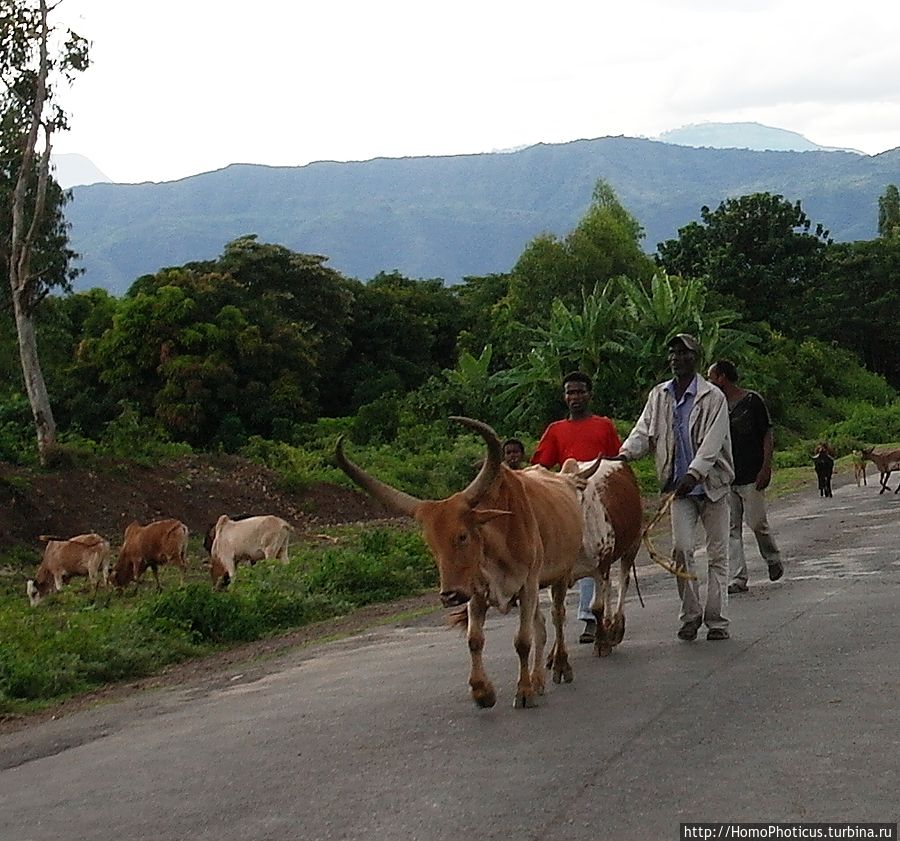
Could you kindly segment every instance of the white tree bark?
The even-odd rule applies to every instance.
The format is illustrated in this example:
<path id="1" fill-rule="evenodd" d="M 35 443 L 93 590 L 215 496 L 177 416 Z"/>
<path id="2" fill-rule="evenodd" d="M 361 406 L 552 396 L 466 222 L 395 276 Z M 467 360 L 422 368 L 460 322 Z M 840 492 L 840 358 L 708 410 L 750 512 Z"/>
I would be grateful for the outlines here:
<path id="1" fill-rule="evenodd" d="M 43 121 L 43 112 L 47 100 L 48 52 L 48 8 L 45 0 L 40 1 L 41 25 L 36 95 L 24 144 L 21 165 L 12 196 L 10 241 L 9 246 L 9 277 L 22 371 L 36 429 L 39 455 L 42 464 L 46 465 L 52 458 L 57 446 L 56 427 L 38 355 L 34 316 L 34 279 L 31 274 L 31 255 L 45 207 L 53 125 Z M 44 145 L 38 166 L 38 183 L 30 218 L 26 218 L 26 198 L 40 129 L 44 131 Z"/>
<path id="2" fill-rule="evenodd" d="M 56 426 L 38 355 L 33 316 L 28 312 L 29 306 L 22 302 L 23 295 L 13 292 L 13 307 L 17 332 L 19 351 L 25 385 L 35 424 L 39 454 L 42 464 L 46 464 L 52 457 L 57 447 Z"/>

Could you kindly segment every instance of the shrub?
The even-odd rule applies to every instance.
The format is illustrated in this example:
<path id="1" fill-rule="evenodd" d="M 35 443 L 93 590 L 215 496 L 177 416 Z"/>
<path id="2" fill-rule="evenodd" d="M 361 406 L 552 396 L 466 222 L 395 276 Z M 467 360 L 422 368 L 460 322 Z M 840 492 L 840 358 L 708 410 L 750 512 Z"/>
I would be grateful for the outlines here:
<path id="1" fill-rule="evenodd" d="M 315 482 L 341 482 L 344 474 L 330 464 L 330 454 L 311 448 L 300 448 L 287 443 L 267 440 L 253 435 L 239 453 L 243 456 L 274 471 L 279 476 L 281 488 L 298 494 Z"/>
<path id="2" fill-rule="evenodd" d="M 137 620 L 149 628 L 166 627 L 166 623 L 184 630 L 196 641 L 229 642 L 250 640 L 260 636 L 264 628 L 239 592 L 215 592 L 208 586 L 201 584 L 192 584 L 185 587 L 166 591 L 157 595 L 138 609 Z"/>
<path id="3" fill-rule="evenodd" d="M 101 436 L 100 443 L 101 452 L 114 457 L 128 460 L 149 466 L 167 458 L 171 458 L 193 452 L 188 444 L 171 442 L 160 424 L 153 420 L 145 418 L 130 404 L 122 402 L 120 415 L 109 423 Z"/>
<path id="4" fill-rule="evenodd" d="M 400 408 L 397 400 L 392 397 L 383 397 L 361 407 L 353 421 L 352 430 L 352 438 L 355 443 L 366 444 L 373 442 L 392 442 L 396 437 L 400 421 Z"/>
<path id="5" fill-rule="evenodd" d="M 212 444 L 221 448 L 224 452 L 235 453 L 247 443 L 248 435 L 240 417 L 230 414 L 223 418 L 213 439 Z"/>
<path id="6" fill-rule="evenodd" d="M 18 392 L 0 399 L 0 460 L 20 465 L 35 465 L 38 461 L 38 457 L 34 427 L 28 400 Z"/>
<path id="7" fill-rule="evenodd" d="M 437 581 L 436 569 L 419 535 L 395 530 L 377 529 L 363 535 L 358 548 L 332 549 L 324 553 L 318 566 L 310 572 L 307 579 L 310 590 L 341 597 L 357 605 L 362 605 L 404 596 L 435 585 Z"/>
<path id="8" fill-rule="evenodd" d="M 880 406 L 863 403 L 858 403 L 852 407 L 845 419 L 823 429 L 822 437 L 830 441 L 839 454 L 845 454 L 855 449 L 900 440 L 900 401 L 884 406 Z"/>

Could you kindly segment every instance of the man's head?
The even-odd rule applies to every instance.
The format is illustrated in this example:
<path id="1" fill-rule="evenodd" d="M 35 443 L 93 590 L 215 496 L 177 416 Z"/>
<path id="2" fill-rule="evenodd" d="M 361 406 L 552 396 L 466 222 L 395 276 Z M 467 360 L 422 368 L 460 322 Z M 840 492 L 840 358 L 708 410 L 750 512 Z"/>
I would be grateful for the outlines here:
<path id="1" fill-rule="evenodd" d="M 738 380 L 738 372 L 736 366 L 732 361 L 725 359 L 719 359 L 709 367 L 707 376 L 708 380 L 721 388 L 725 388 L 730 385 L 735 385 Z"/>
<path id="2" fill-rule="evenodd" d="M 518 469 L 521 467 L 525 457 L 525 449 L 523 444 L 519 439 L 511 438 L 505 441 L 503 445 L 503 460 L 511 469 Z"/>
<path id="3" fill-rule="evenodd" d="M 585 417 L 589 414 L 589 405 L 592 389 L 592 381 L 590 377 L 582 372 L 577 371 L 567 374 L 564 378 L 563 383 L 564 399 L 569 410 L 570 416 L 575 419 Z"/>
<path id="4" fill-rule="evenodd" d="M 694 337 L 685 333 L 679 333 L 670 339 L 668 343 L 668 360 L 671 369 L 676 378 L 682 378 L 693 377 L 696 372 L 700 356 L 700 345 Z"/>

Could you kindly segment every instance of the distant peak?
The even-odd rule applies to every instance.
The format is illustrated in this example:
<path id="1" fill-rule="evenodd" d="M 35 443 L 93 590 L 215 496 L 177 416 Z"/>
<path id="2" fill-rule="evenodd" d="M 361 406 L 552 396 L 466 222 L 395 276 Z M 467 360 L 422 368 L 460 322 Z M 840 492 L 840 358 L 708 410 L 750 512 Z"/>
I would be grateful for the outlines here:
<path id="1" fill-rule="evenodd" d="M 752 122 L 736 122 L 732 123 L 708 122 L 697 124 L 691 124 L 664 132 L 654 139 L 670 144 L 697 147 L 722 148 L 736 148 L 760 151 L 840 151 L 863 154 L 860 150 L 822 146 L 811 141 L 797 132 Z"/>

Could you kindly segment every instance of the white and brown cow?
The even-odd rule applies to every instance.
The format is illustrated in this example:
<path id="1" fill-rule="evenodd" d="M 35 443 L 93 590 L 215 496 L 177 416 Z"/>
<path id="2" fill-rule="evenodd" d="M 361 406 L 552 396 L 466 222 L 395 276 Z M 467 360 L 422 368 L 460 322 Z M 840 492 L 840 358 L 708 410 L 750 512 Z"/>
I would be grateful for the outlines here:
<path id="1" fill-rule="evenodd" d="M 39 539 L 47 543 L 42 559 L 34 578 L 26 581 L 26 591 L 32 607 L 36 606 L 51 592 L 58 592 L 71 577 L 87 576 L 93 587 L 95 595 L 100 583 L 107 584 L 110 562 L 110 543 L 97 533 L 86 533 L 68 539 L 43 535 Z"/>
<path id="2" fill-rule="evenodd" d="M 879 494 L 883 494 L 886 490 L 890 490 L 887 483 L 892 472 L 900 469 L 900 449 L 876 452 L 874 447 L 866 449 L 861 449 L 860 454 L 864 465 L 866 461 L 870 461 L 874 463 L 879 472 L 881 488 Z M 894 493 L 900 492 L 900 484 Z"/>
<path id="3" fill-rule="evenodd" d="M 391 487 L 364 472 L 345 457 L 340 438 L 336 447 L 336 462 L 351 479 L 389 509 L 416 519 L 439 570 L 443 605 L 450 607 L 466 605 L 467 642 L 471 657 L 469 683 L 473 699 L 479 707 L 493 707 L 497 695 L 483 667 L 484 621 L 489 605 L 506 614 L 517 599 L 520 613 L 514 644 L 520 662 L 514 707 L 531 707 L 544 688 L 543 659 L 546 631 L 538 604 L 539 586 L 551 585 L 564 596 L 582 543 L 582 512 L 574 478 L 541 470 L 514 471 L 502 463 L 502 444 L 493 429 L 477 420 L 454 418 L 483 437 L 487 445 L 487 457 L 478 475 L 466 489 L 442 500 L 421 500 Z M 563 618 L 554 611 L 558 637 L 554 650 L 554 680 L 572 680 L 560 627 Z"/>
<path id="4" fill-rule="evenodd" d="M 273 515 L 251 516 L 233 519 L 223 514 L 209 530 L 205 541 L 211 556 L 210 573 L 214 586 L 226 586 L 234 578 L 237 562 L 247 560 L 252 565 L 258 561 L 276 558 L 287 564 L 290 538 L 294 531 L 293 527 L 283 519 Z"/>
<path id="5" fill-rule="evenodd" d="M 573 460 L 567 460 L 561 472 L 575 474 L 587 480 L 582 495 L 584 523 L 583 549 L 573 574 L 574 578 L 591 577 L 595 580 L 594 597 L 591 608 L 598 623 L 594 646 L 598 656 L 606 656 L 624 637 L 625 624 L 624 603 L 636 555 L 640 547 L 643 515 L 640 492 L 633 470 L 625 462 L 601 458 L 586 466 L 580 466 Z M 618 595 L 615 612 L 612 608 L 611 566 L 619 561 Z"/>
<path id="6" fill-rule="evenodd" d="M 129 524 L 124 533 L 124 539 L 113 574 L 114 583 L 120 590 L 133 580 L 136 586 L 139 578 L 148 567 L 152 570 L 157 590 L 161 589 L 158 573 L 158 566 L 172 564 L 180 568 L 182 584 L 187 567 L 186 554 L 189 533 L 186 525 L 177 519 L 164 519 L 142 525 L 135 521 Z"/>

